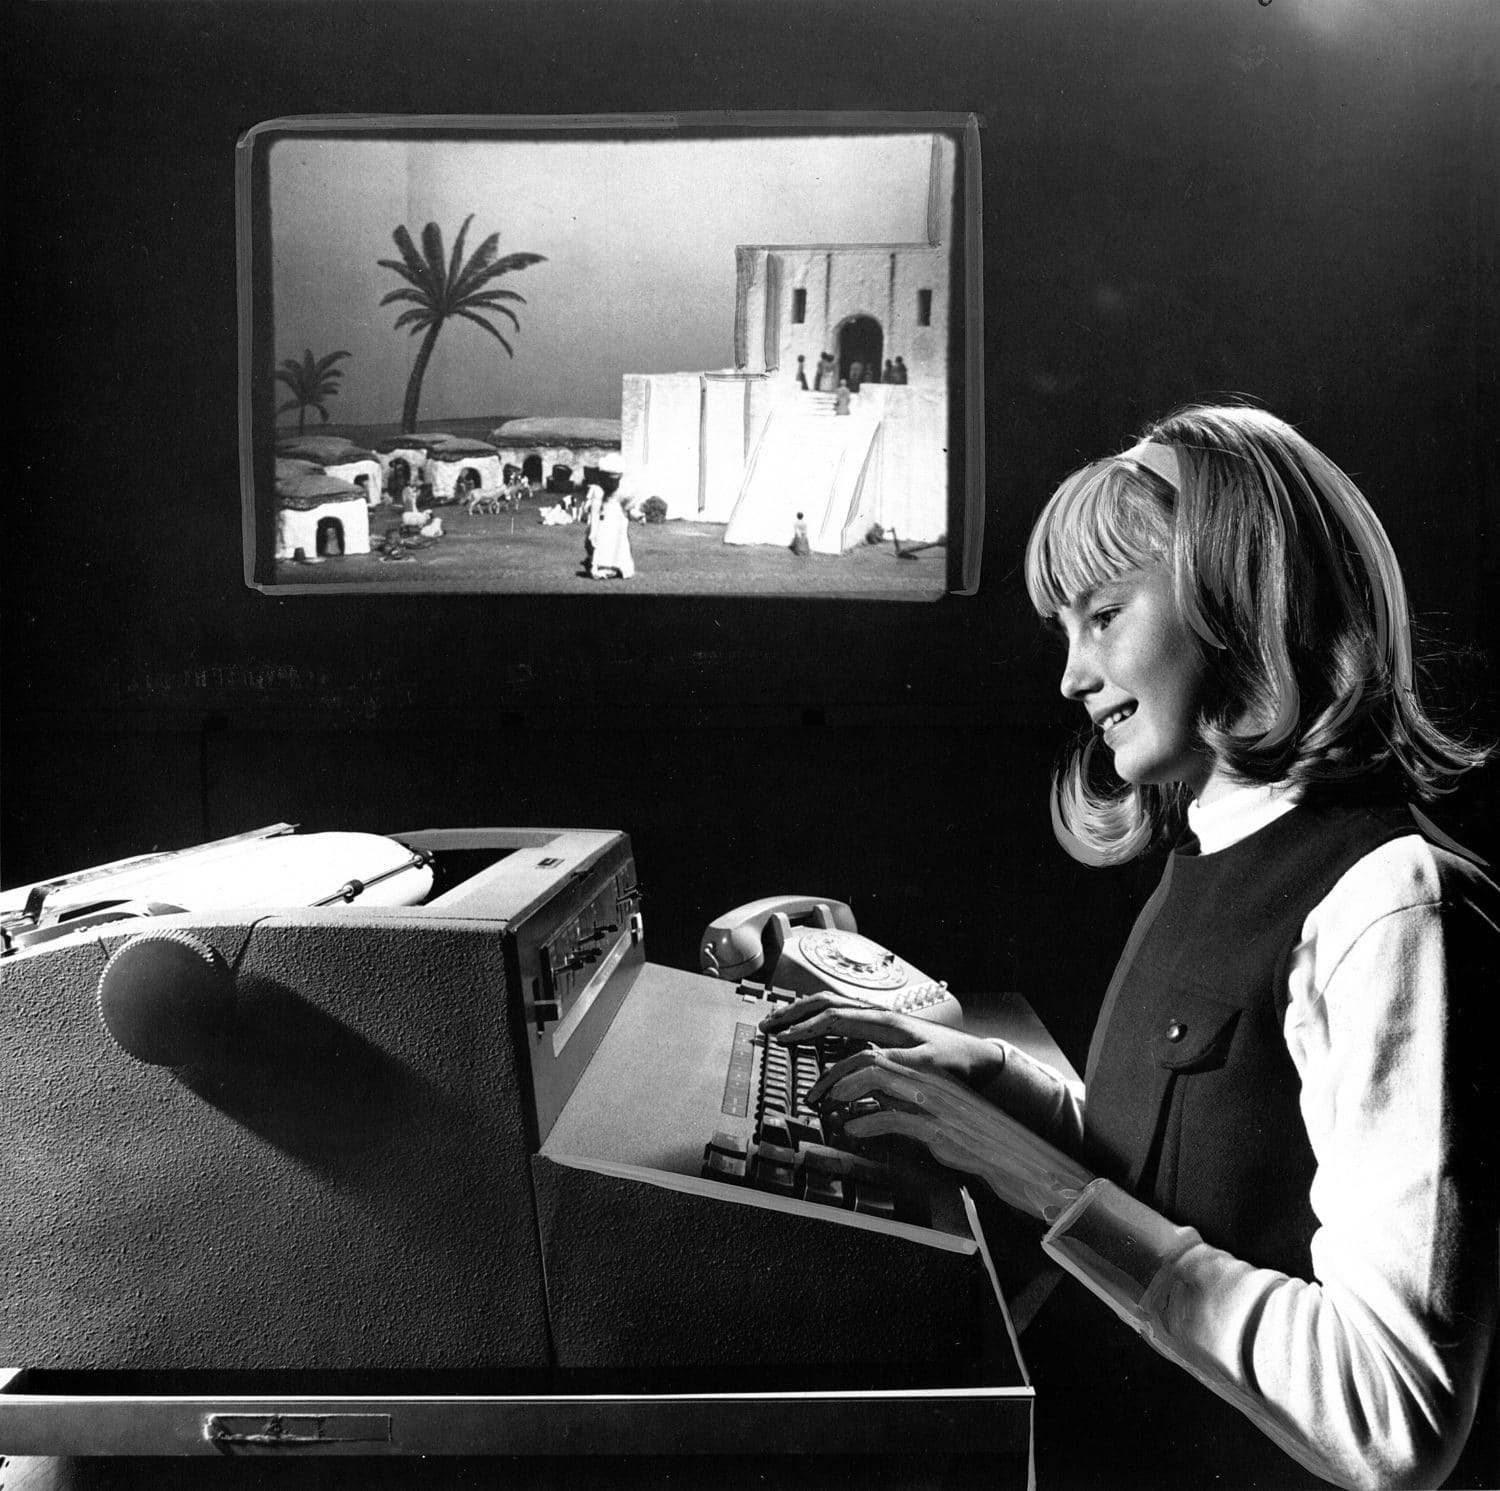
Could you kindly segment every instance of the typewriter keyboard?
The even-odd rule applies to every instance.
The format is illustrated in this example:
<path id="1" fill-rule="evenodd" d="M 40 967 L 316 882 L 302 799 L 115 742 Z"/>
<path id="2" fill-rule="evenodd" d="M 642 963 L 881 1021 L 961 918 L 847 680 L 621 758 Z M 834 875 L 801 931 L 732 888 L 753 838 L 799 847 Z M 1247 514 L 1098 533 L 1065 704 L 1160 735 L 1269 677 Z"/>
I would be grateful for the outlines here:
<path id="1" fill-rule="evenodd" d="M 854 1139 L 843 1132 L 843 1120 L 859 1111 L 858 1103 L 845 1113 L 836 1109 L 820 1112 L 806 1102 L 806 1095 L 824 1069 L 859 1048 L 859 1043 L 836 1040 L 789 1047 L 766 1041 L 754 1024 L 739 1023 L 726 1076 L 723 1111 L 727 1121 L 705 1146 L 702 1173 L 705 1177 L 770 1193 L 925 1226 L 930 1224 L 930 1198 L 919 1177 L 891 1164 L 884 1142 Z"/>

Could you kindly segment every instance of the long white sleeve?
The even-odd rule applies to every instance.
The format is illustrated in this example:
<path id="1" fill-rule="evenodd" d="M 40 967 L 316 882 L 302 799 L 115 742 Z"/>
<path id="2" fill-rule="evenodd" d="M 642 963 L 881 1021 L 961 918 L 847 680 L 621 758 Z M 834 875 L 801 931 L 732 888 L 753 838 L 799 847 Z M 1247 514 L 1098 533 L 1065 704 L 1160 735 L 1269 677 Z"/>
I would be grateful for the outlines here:
<path id="1" fill-rule="evenodd" d="M 1464 1209 L 1457 1182 L 1478 1147 L 1494 1140 L 1456 1122 L 1455 1041 L 1461 1040 L 1448 974 L 1460 945 L 1500 935 L 1477 906 L 1451 891 L 1459 861 L 1415 836 L 1390 842 L 1357 863 L 1307 919 L 1295 958 L 1283 1034 L 1302 1081 L 1300 1107 L 1317 1166 L 1310 1199 L 1319 1227 L 1311 1242 L 1314 1282 L 1261 1269 L 1206 1244 L 1103 1181 L 1091 1186 L 1050 1231 L 1043 1247 L 1161 1350 L 1242 1410 L 1298 1461 L 1339 1486 L 1432 1487 L 1444 1479 L 1462 1447 L 1495 1329 L 1500 1253 L 1493 1219 L 1481 1225 Z"/>
<path id="2" fill-rule="evenodd" d="M 1065 1153 L 1076 1156 L 1082 1147 L 1084 1106 L 1082 1084 L 1065 1078 L 1051 1066 L 1035 1059 L 1008 1042 L 995 1040 L 1005 1053 L 1005 1061 L 998 1074 L 980 1090 L 981 1095 Z"/>

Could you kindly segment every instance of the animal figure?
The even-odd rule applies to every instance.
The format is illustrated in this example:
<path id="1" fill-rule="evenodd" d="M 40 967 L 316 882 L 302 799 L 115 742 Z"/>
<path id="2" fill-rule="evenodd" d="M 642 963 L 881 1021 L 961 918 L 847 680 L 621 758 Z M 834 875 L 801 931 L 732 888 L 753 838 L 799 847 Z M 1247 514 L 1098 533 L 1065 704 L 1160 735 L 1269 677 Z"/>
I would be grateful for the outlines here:
<path id="1" fill-rule="evenodd" d="M 479 512 L 499 513 L 508 502 L 510 497 L 508 490 L 502 487 L 479 487 L 470 489 L 466 500 L 467 510 L 471 516 Z"/>

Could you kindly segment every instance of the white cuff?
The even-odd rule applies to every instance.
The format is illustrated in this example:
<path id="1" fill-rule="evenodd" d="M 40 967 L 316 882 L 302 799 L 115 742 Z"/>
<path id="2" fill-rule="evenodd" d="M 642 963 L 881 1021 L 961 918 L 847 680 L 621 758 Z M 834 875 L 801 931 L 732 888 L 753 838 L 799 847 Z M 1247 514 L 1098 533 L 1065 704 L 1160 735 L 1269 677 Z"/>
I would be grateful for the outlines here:
<path id="1" fill-rule="evenodd" d="M 1102 1178 L 1091 1181 L 1053 1224 L 1042 1240 L 1043 1251 L 1105 1302 L 1136 1331 L 1146 1331 L 1153 1312 L 1147 1294 L 1164 1269 L 1202 1240 L 1195 1229 L 1176 1225 L 1110 1181 Z"/>

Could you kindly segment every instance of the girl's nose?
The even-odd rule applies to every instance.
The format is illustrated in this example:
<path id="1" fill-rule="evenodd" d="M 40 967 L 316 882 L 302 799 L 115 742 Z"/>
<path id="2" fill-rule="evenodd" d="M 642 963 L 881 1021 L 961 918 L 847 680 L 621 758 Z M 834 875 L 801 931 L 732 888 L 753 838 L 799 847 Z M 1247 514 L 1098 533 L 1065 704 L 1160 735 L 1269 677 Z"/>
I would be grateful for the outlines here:
<path id="1" fill-rule="evenodd" d="M 1086 649 L 1077 642 L 1070 641 L 1066 660 L 1060 682 L 1060 691 L 1065 698 L 1074 701 L 1080 700 L 1100 686 L 1098 672 Z"/>

